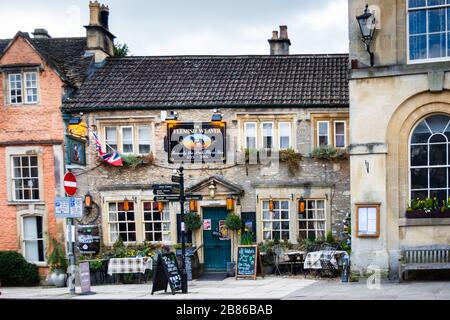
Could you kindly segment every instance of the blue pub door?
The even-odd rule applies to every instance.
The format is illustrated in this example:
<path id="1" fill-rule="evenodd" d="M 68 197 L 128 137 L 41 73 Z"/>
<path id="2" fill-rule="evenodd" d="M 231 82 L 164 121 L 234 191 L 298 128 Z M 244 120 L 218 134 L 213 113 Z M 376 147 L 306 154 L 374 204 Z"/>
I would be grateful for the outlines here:
<path id="1" fill-rule="evenodd" d="M 204 268 L 206 272 L 219 272 L 226 271 L 227 267 L 227 262 L 231 261 L 231 240 L 221 240 L 217 234 L 219 231 L 219 224 L 221 220 L 225 220 L 227 215 L 226 208 L 203 208 L 203 219 L 211 220 L 211 230 L 203 230 L 204 256 Z"/>

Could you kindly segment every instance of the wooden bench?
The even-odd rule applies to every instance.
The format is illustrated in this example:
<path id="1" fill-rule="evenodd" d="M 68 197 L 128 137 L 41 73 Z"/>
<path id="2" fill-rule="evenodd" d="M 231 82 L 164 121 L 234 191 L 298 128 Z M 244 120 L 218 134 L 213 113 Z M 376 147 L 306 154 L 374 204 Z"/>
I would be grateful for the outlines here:
<path id="1" fill-rule="evenodd" d="M 399 265 L 399 281 L 403 282 L 403 275 L 405 275 L 407 280 L 408 275 L 408 271 L 415 270 L 441 270 L 450 269 L 450 246 L 420 246 L 422 247 L 403 248 L 401 251 L 401 255 Z"/>

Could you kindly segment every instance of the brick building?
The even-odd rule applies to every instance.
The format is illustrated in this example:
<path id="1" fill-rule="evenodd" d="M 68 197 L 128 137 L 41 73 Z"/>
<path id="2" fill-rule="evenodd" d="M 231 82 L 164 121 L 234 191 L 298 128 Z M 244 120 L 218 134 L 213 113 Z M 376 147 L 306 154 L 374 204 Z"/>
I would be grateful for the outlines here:
<path id="1" fill-rule="evenodd" d="M 64 220 L 55 220 L 54 209 L 55 196 L 63 196 L 62 179 L 65 171 L 64 142 L 66 131 L 60 108 L 62 101 L 73 93 L 81 85 L 91 68 L 102 55 L 111 54 L 113 36 L 109 34 L 110 41 L 103 41 L 104 49 L 91 41 L 97 34 L 95 30 L 103 28 L 98 17 L 96 25 L 87 26 L 87 37 L 75 38 L 52 38 L 45 29 L 36 29 L 31 38 L 28 33 L 19 32 L 13 39 L 0 39 L 0 108 L 0 209 L 1 213 L 0 234 L 0 250 L 16 250 L 22 253 L 28 261 L 35 263 L 45 271 L 49 238 L 55 238 L 62 242 L 64 238 Z M 107 11 L 107 7 L 102 7 L 97 3 L 91 3 L 98 16 Z"/>

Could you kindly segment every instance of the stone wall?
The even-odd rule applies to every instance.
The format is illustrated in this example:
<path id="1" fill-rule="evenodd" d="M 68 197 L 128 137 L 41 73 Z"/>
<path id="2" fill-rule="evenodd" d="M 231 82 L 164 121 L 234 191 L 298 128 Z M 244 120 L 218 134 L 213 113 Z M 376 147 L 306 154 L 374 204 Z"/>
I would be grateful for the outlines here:
<path id="1" fill-rule="evenodd" d="M 261 223 L 256 189 L 261 188 L 278 191 L 288 187 L 293 191 L 288 194 L 282 194 L 283 198 L 292 199 L 293 203 L 302 195 L 306 198 L 311 190 L 321 190 L 315 194 L 326 200 L 331 225 L 326 228 L 339 236 L 342 229 L 342 222 L 349 210 L 350 199 L 349 184 L 349 164 L 347 159 L 335 162 L 309 158 L 313 147 L 312 143 L 311 113 L 347 113 L 346 108 L 333 110 L 322 108 L 306 110 L 284 108 L 272 109 L 243 109 L 221 109 L 227 132 L 227 160 L 225 164 L 184 164 L 186 183 L 188 188 L 210 177 L 217 176 L 243 189 L 244 195 L 241 200 L 236 212 L 257 212 L 258 228 Z M 164 148 L 164 139 L 167 134 L 166 123 L 160 120 L 160 111 L 150 110 L 146 111 L 132 111 L 98 112 L 85 115 L 87 123 L 101 128 L 103 122 L 121 121 L 126 124 L 147 119 L 154 127 L 154 141 L 152 146 L 155 159 L 152 164 L 137 167 L 136 169 L 111 167 L 99 162 L 92 138 L 88 147 L 87 168 L 73 167 L 72 171 L 76 174 L 80 187 L 78 195 L 83 195 L 89 191 L 93 195 L 96 202 L 104 206 L 106 202 L 101 198 L 106 194 L 105 190 L 114 190 L 115 195 L 124 195 L 131 190 L 147 193 L 141 186 L 151 187 L 154 183 L 170 183 L 173 169 L 178 168 L 179 164 L 169 164 L 167 160 L 168 156 Z M 240 129 L 243 119 L 261 118 L 270 117 L 286 117 L 292 119 L 294 135 L 293 142 L 296 149 L 303 157 L 300 162 L 300 170 L 295 173 L 289 172 L 286 163 L 274 161 L 268 165 L 245 163 L 241 145 L 242 133 Z M 209 122 L 212 114 L 212 110 L 179 110 L 179 122 Z M 292 223 L 296 222 L 296 209 L 292 208 Z M 105 223 L 100 216 L 97 222 L 105 228 Z M 296 242 L 297 238 L 292 236 L 291 241 Z"/>

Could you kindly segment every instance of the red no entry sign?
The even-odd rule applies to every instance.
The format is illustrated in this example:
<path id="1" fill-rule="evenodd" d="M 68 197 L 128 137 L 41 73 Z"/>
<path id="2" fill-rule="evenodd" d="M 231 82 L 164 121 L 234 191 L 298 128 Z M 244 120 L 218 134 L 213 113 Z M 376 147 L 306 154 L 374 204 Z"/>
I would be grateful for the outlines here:
<path id="1" fill-rule="evenodd" d="M 67 172 L 64 177 L 64 189 L 68 196 L 74 196 L 77 191 L 77 187 L 78 187 L 76 178 L 71 172 Z"/>

